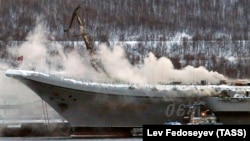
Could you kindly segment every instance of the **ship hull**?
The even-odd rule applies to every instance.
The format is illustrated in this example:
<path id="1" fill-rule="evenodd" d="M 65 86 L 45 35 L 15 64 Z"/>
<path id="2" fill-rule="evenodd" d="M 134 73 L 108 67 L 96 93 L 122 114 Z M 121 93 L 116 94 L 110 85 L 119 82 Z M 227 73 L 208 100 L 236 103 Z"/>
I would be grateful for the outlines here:
<path id="1" fill-rule="evenodd" d="M 145 124 L 163 124 L 168 121 L 181 121 L 185 113 L 183 110 L 185 106 L 193 102 L 195 98 L 171 98 L 167 100 L 163 100 L 163 98 L 159 97 L 153 97 L 125 96 L 108 94 L 88 92 L 89 91 L 82 91 L 61 87 L 50 85 L 27 79 L 21 80 L 28 86 L 32 89 L 44 100 L 60 114 L 68 121 L 72 127 L 140 127 Z"/>
<path id="2" fill-rule="evenodd" d="M 223 124 L 250 124 L 250 99 L 248 98 L 233 98 L 225 97 L 227 98 L 217 97 L 208 97 L 206 100 L 206 104 L 209 108 L 215 115 L 219 121 L 223 122 Z"/>
<path id="3" fill-rule="evenodd" d="M 187 89 L 181 86 L 166 86 L 166 89 L 151 87 L 136 88 L 131 85 L 109 85 L 105 83 L 87 83 L 83 81 L 77 81 L 74 79 L 67 79 L 57 76 L 28 71 L 20 71 L 16 70 L 7 72 L 6 75 L 19 80 L 31 89 L 46 102 L 66 120 L 67 120 L 72 127 L 141 127 L 147 124 L 162 124 L 174 121 L 182 122 L 185 115 L 190 112 L 189 106 L 193 105 L 195 102 L 204 101 L 206 105 L 204 110 L 210 109 L 222 124 L 250 124 L 250 99 L 231 99 L 230 101 L 217 96 L 197 95 L 193 94 L 197 88 L 204 92 L 209 87 L 205 86 L 195 87 L 191 86 Z"/>
<path id="4" fill-rule="evenodd" d="M 127 88 L 126 89 L 120 88 L 110 88 L 94 86 L 82 86 L 80 87 L 75 84 L 64 82 L 58 78 L 36 75 L 24 76 L 26 75 L 13 75 L 11 76 L 19 80 L 31 89 L 61 115 L 65 119 L 67 120 L 72 127 L 141 127 L 146 124 L 163 124 L 169 121 L 181 121 L 183 117 L 187 112 L 188 108 L 186 106 L 191 104 L 197 100 L 197 96 L 186 96 L 185 92 L 177 91 L 173 92 L 169 91 L 163 91 Z"/>

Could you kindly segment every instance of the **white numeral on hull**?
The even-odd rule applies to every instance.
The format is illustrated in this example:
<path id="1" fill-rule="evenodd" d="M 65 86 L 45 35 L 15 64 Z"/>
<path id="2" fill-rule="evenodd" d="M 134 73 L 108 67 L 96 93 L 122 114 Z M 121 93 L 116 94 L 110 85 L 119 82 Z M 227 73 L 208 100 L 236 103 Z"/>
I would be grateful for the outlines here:
<path id="1" fill-rule="evenodd" d="M 186 112 L 187 113 L 188 112 L 188 108 L 186 108 L 187 104 L 181 103 L 183 104 L 170 103 L 172 104 L 168 104 L 166 108 L 165 114 L 167 117 L 176 116 L 180 116 L 178 117 L 183 116 L 184 116 Z"/>

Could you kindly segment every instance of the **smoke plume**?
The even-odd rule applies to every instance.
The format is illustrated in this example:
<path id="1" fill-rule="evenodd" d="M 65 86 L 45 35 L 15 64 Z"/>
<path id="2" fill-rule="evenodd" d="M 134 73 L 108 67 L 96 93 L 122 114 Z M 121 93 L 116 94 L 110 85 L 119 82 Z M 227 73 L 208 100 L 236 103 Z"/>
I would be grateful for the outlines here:
<path id="1" fill-rule="evenodd" d="M 168 84 L 174 82 L 180 82 L 184 84 L 195 84 L 199 83 L 203 80 L 213 84 L 218 84 L 222 80 L 227 80 L 223 75 L 213 71 L 209 71 L 205 68 L 201 66 L 202 67 L 195 68 L 191 66 L 187 66 L 180 70 L 175 69 L 170 59 L 166 57 L 162 57 L 157 59 L 154 54 L 150 52 L 146 58 L 144 58 L 144 63 L 139 66 L 134 66 L 130 64 L 126 57 L 126 54 L 121 46 L 114 46 L 112 50 L 105 45 L 100 45 L 99 48 L 98 56 L 104 65 L 106 69 L 113 79 L 116 79 L 126 81 L 133 83 L 146 84 L 151 84 L 164 83 Z"/>
<path id="2" fill-rule="evenodd" d="M 202 67 L 195 68 L 191 66 L 187 66 L 180 70 L 175 69 L 170 59 L 166 57 L 157 58 L 151 51 L 146 58 L 142 61 L 144 63 L 137 65 L 132 65 L 126 56 L 126 54 L 122 46 L 116 45 L 110 47 L 105 44 L 101 44 L 97 47 L 98 49 L 95 55 L 91 56 L 86 49 L 79 53 L 81 47 L 75 47 L 69 51 L 65 51 L 65 47 L 59 42 L 48 40 L 49 34 L 43 24 L 38 24 L 28 35 L 26 39 L 20 46 L 8 46 L 7 50 L 10 55 L 15 57 L 11 60 L 0 60 L 0 66 L 1 70 L 0 79 L 0 86 L 1 96 L 0 100 L 11 99 L 16 99 L 20 103 L 24 103 L 41 100 L 40 98 L 31 90 L 16 80 L 5 76 L 4 73 L 6 69 L 13 69 L 11 68 L 19 69 L 32 70 L 49 73 L 58 74 L 79 79 L 79 78 L 87 80 L 96 81 L 123 82 L 137 84 L 153 84 L 179 82 L 186 84 L 195 84 L 201 80 L 205 80 L 210 83 L 219 83 L 220 80 L 224 80 L 227 79 L 223 75 L 213 71 L 208 71 L 206 68 Z M 105 73 L 96 70 L 91 63 L 92 58 L 96 59 L 100 63 L 103 70 L 105 70 Z M 202 92 L 210 95 L 214 91 L 207 89 L 208 90 Z M 199 91 L 194 93 L 200 93 Z M 22 59 L 15 59 L 20 58 Z"/>
<path id="3" fill-rule="evenodd" d="M 64 46 L 57 42 L 48 40 L 46 30 L 44 24 L 39 24 L 27 37 L 27 41 L 26 41 L 18 47 L 8 47 L 8 52 L 14 56 L 23 56 L 24 58 L 18 66 L 19 69 L 38 70 L 36 71 L 59 73 L 63 75 L 80 78 L 91 80 L 104 80 L 117 81 L 117 80 L 131 83 L 146 84 L 169 83 L 176 82 L 180 82 L 184 84 L 196 84 L 203 80 L 214 84 L 226 79 L 226 77 L 216 72 L 208 70 L 202 66 L 197 68 L 191 66 L 187 66 L 184 68 L 179 70 L 175 69 L 170 59 L 166 57 L 156 58 L 154 54 L 150 52 L 146 58 L 142 61 L 143 63 L 135 66 L 130 63 L 122 46 L 114 45 L 116 46 L 109 47 L 105 44 L 101 44 L 97 47 L 98 49 L 95 56 L 91 56 L 88 54 L 87 49 L 81 56 L 76 48 L 68 53 L 64 51 Z M 107 78 L 104 74 L 97 71 L 92 67 L 90 61 L 92 57 L 96 58 L 101 62 L 104 69 L 110 75 Z"/>

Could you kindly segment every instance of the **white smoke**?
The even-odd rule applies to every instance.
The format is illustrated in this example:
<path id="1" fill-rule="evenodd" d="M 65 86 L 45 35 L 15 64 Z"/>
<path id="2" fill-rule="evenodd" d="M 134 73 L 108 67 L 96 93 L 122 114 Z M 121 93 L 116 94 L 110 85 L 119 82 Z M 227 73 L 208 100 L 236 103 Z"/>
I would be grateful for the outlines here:
<path id="1" fill-rule="evenodd" d="M 223 75 L 213 71 L 209 71 L 202 66 L 197 68 L 191 67 L 193 66 L 188 66 L 180 70 L 175 69 L 170 59 L 163 57 L 157 59 L 154 54 L 150 52 L 147 58 L 145 58 L 142 65 L 138 66 L 134 66 L 130 64 L 126 57 L 126 54 L 121 46 L 114 46 L 112 50 L 105 45 L 100 45 L 99 48 L 98 56 L 104 65 L 106 69 L 113 79 L 117 79 L 133 83 L 148 84 L 148 83 L 152 84 L 163 83 L 180 82 L 186 84 L 195 84 L 199 83 L 204 80 L 210 83 L 217 84 L 222 80 L 227 80 Z"/>
<path id="2" fill-rule="evenodd" d="M 48 36 L 46 32 L 45 26 L 42 24 L 38 24 L 36 28 L 27 36 L 27 40 L 21 46 L 17 47 L 8 47 L 8 51 L 15 56 L 23 56 L 24 58 L 19 67 L 21 69 L 31 69 L 46 72 L 59 72 L 64 75 L 74 77 L 86 79 L 91 80 L 107 80 L 111 78 L 111 80 L 117 80 L 124 81 L 132 83 L 147 84 L 167 83 L 176 82 L 180 82 L 186 84 L 196 84 L 201 82 L 201 80 L 205 80 L 209 83 L 218 83 L 222 80 L 226 80 L 227 78 L 221 74 L 213 71 L 209 71 L 205 68 L 201 66 L 202 67 L 195 68 L 191 66 L 188 66 L 180 70 L 175 69 L 170 59 L 166 57 L 156 58 L 154 54 L 150 52 L 146 58 L 144 58 L 143 63 L 139 66 L 135 66 L 131 65 L 122 46 L 117 45 L 110 47 L 104 44 L 99 45 L 95 58 L 101 61 L 104 69 L 108 73 L 109 77 L 105 77 L 104 73 L 97 72 L 92 66 L 90 62 L 91 58 L 87 51 L 85 53 L 83 57 L 78 53 L 76 49 L 66 54 L 63 50 L 64 47 L 58 43 L 47 39 Z M 50 52 L 57 52 L 53 54 Z M 187 36 L 185 33 L 185 37 Z"/>
<path id="3" fill-rule="evenodd" d="M 219 83 L 220 80 L 224 80 L 226 79 L 223 75 L 213 71 L 209 71 L 203 67 L 195 68 L 191 66 L 188 66 L 180 70 L 175 69 L 170 59 L 166 57 L 156 58 L 153 53 L 149 53 L 147 57 L 142 62 L 144 63 L 137 66 L 132 65 L 126 57 L 126 54 L 122 46 L 115 46 L 109 47 L 104 44 L 99 45 L 96 53 L 93 57 L 101 62 L 104 69 L 107 73 L 108 77 L 103 73 L 96 71 L 91 64 L 91 57 L 86 50 L 86 52 L 80 54 L 76 48 L 70 52 L 64 52 L 64 46 L 57 42 L 49 40 L 44 24 L 38 24 L 33 31 L 28 34 L 26 41 L 19 46 L 7 46 L 8 53 L 15 57 L 23 56 L 23 61 L 16 61 L 16 58 L 11 61 L 0 61 L 1 74 L 0 77 L 0 99 L 16 99 L 19 103 L 36 101 L 40 99 L 35 93 L 15 79 L 4 76 L 4 70 L 13 67 L 13 61 L 18 64 L 18 69 L 33 70 L 50 73 L 58 73 L 62 75 L 96 81 L 120 81 L 138 84 L 154 84 L 163 83 L 180 82 L 188 84 L 196 83 L 205 80 L 211 83 Z M 208 89 L 202 92 L 209 95 L 213 93 L 213 90 Z M 192 91 L 195 93 L 201 93 Z"/>

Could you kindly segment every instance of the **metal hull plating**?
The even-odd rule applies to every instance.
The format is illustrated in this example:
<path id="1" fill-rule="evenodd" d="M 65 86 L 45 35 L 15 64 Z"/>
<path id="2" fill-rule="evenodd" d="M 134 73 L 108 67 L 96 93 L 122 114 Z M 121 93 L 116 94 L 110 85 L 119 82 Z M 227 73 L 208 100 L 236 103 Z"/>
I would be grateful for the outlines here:
<path id="1" fill-rule="evenodd" d="M 219 97 L 208 97 L 206 101 L 206 104 L 212 112 L 214 112 L 217 118 L 225 124 L 250 124 L 250 98 L 237 98 L 223 97 L 225 98 Z"/>
<path id="2" fill-rule="evenodd" d="M 107 89 L 107 87 L 88 85 L 79 85 L 75 83 L 71 83 L 68 81 L 61 80 L 57 77 L 37 75 L 38 74 L 26 75 L 22 75 L 16 74 L 11 76 L 21 81 L 35 92 L 69 122 L 72 127 L 141 127 L 145 124 L 163 124 L 168 121 L 181 121 L 186 112 L 186 105 L 190 105 L 197 100 L 197 96 L 185 96 L 186 90 L 185 92 L 179 91 L 163 91 L 139 89 L 131 88 L 111 87 Z"/>
<path id="3" fill-rule="evenodd" d="M 208 97 L 206 103 L 208 107 L 209 105 L 210 110 L 214 111 L 215 112 L 246 112 L 246 111 L 250 112 L 250 99 L 248 98 L 229 98 L 213 97 Z"/>
<path id="4" fill-rule="evenodd" d="M 20 79 L 33 90 L 52 107 L 65 118 L 69 122 L 71 126 L 76 127 L 140 127 L 145 124 L 162 124 L 168 121 L 181 121 L 185 113 L 183 110 L 185 106 L 193 102 L 195 98 L 189 97 L 190 98 L 183 97 L 164 99 L 162 97 L 136 96 L 130 96 L 118 95 L 99 93 L 90 92 L 86 91 L 82 91 L 61 87 L 50 85 L 27 79 Z"/>

